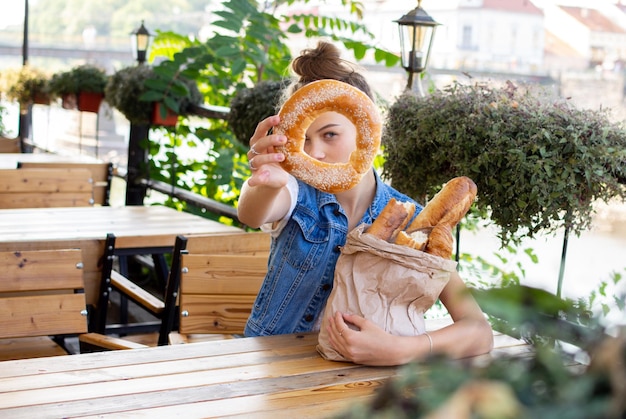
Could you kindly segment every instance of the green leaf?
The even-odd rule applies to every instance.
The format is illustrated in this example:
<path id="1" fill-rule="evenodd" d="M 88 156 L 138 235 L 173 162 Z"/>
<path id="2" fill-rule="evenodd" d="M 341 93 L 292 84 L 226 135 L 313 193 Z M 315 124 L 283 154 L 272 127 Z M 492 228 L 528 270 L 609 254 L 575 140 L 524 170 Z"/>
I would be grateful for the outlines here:
<path id="1" fill-rule="evenodd" d="M 163 98 L 163 100 L 164 104 L 171 110 L 176 113 L 180 113 L 180 107 L 179 102 L 170 97 L 167 96 Z M 163 114 L 163 110 L 161 113 Z"/>
<path id="2" fill-rule="evenodd" d="M 240 50 L 235 46 L 230 45 L 226 45 L 219 48 L 215 51 L 215 54 L 222 57 L 230 57 L 239 56 L 240 54 Z"/>
<path id="3" fill-rule="evenodd" d="M 145 80 L 144 84 L 147 88 L 160 91 L 165 91 L 169 85 L 169 81 L 168 81 L 161 79 L 156 79 L 152 78 L 154 79 L 149 79 Z"/>
<path id="4" fill-rule="evenodd" d="M 232 66 L 231 69 L 232 73 L 235 75 L 243 73 L 247 65 L 247 64 L 246 60 L 240 59 L 234 61 Z"/>
<path id="5" fill-rule="evenodd" d="M 297 34 L 302 33 L 302 31 L 301 27 L 294 23 L 290 25 L 289 26 L 286 31 L 289 33 L 293 34 Z"/>
<path id="6" fill-rule="evenodd" d="M 148 91 L 144 93 L 139 97 L 139 100 L 149 102 L 155 102 L 160 101 L 163 99 L 164 95 L 161 93 L 154 91 Z"/>

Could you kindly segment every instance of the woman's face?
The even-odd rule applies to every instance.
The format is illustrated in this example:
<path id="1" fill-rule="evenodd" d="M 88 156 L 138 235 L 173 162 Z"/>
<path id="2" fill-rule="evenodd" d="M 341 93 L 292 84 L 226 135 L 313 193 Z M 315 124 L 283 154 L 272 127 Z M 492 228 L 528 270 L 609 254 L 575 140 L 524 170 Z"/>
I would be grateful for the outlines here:
<path id="1" fill-rule="evenodd" d="M 343 115 L 335 112 L 327 112 L 320 115 L 309 127 L 306 132 L 304 151 L 311 157 L 323 162 L 332 163 L 344 163 L 349 161 L 350 154 L 356 149 L 356 127 L 350 120 Z"/>

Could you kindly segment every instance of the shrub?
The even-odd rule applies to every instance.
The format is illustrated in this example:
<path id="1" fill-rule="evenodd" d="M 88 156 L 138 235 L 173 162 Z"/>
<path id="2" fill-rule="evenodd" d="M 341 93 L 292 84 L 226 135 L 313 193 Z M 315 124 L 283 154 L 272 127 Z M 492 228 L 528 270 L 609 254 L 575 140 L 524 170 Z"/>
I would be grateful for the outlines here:
<path id="1" fill-rule="evenodd" d="M 227 119 L 230 128 L 235 135 L 238 141 L 245 146 L 249 146 L 249 140 L 253 134 L 258 123 L 266 117 L 276 114 L 283 86 L 283 83 L 279 81 L 266 81 L 258 84 L 251 88 L 246 88 L 239 91 L 233 99 L 230 105 L 230 111 Z"/>
<path id="2" fill-rule="evenodd" d="M 8 99 L 17 101 L 21 106 L 27 106 L 34 102 L 37 97 L 43 100 L 49 97 L 48 89 L 49 77 L 43 71 L 27 66 L 23 66 L 18 70 L 13 72 L 10 77 L 9 84 L 6 95 Z"/>
<path id="3" fill-rule="evenodd" d="M 141 124 L 145 124 L 149 123 L 151 117 L 152 109 L 148 104 L 139 100 L 140 95 L 145 91 L 144 82 L 152 76 L 153 72 L 150 66 L 141 65 L 123 68 L 115 73 L 111 76 L 105 89 L 105 97 L 107 102 L 114 108 L 118 110 L 132 123 Z"/>
<path id="4" fill-rule="evenodd" d="M 146 124 L 150 123 L 152 112 L 152 108 L 148 102 L 139 98 L 149 90 L 146 85 L 146 81 L 155 77 L 154 71 L 153 67 L 142 65 L 137 66 L 127 67 L 118 71 L 111 76 L 105 89 L 105 98 L 110 105 L 120 111 L 131 123 L 142 124 Z M 183 78 L 179 78 L 178 82 L 184 84 L 187 94 L 176 98 L 178 105 L 178 114 L 184 114 L 188 111 L 190 104 L 197 104 L 202 102 L 203 96 L 199 91 L 195 81 Z"/>
<path id="5" fill-rule="evenodd" d="M 500 237 L 504 243 L 517 240 L 522 232 L 531 237 L 542 229 L 550 232 L 565 226 L 577 234 L 590 226 L 595 200 L 608 201 L 615 197 L 626 198 L 626 130 L 623 125 L 610 122 L 606 111 L 578 110 L 563 100 L 550 100 L 544 93 L 520 88 L 509 82 L 505 87 L 497 88 L 481 85 L 468 86 L 457 84 L 423 98 L 405 92 L 390 108 L 383 135 L 385 158 L 385 175 L 396 188 L 422 201 L 450 178 L 462 175 L 471 177 L 478 186 L 477 209 L 490 217 L 501 228 Z"/>
<path id="6" fill-rule="evenodd" d="M 51 79 L 49 85 L 49 89 L 52 94 L 59 97 L 70 94 L 77 94 L 81 92 L 99 93 L 103 93 L 108 81 L 108 77 L 103 69 L 90 64 L 85 64 L 72 68 L 71 70 L 54 74 Z"/>

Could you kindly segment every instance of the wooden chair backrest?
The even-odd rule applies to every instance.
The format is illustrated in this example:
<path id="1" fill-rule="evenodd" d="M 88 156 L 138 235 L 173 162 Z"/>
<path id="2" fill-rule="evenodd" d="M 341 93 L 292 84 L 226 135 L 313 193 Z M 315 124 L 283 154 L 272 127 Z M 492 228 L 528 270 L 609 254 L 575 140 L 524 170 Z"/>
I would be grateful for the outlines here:
<path id="1" fill-rule="evenodd" d="M 20 146 L 20 141 L 19 137 L 9 139 L 4 137 L 0 136 L 0 153 L 21 153 Z"/>
<path id="2" fill-rule="evenodd" d="M 181 256 L 180 307 L 180 322 L 179 331 L 180 335 L 199 334 L 241 334 L 267 271 L 270 242 L 269 234 L 263 233 L 243 233 L 214 237 L 201 243 L 199 238 L 191 236 L 186 247 L 190 252 Z M 211 250 L 211 253 L 199 253 L 200 249 Z"/>
<path id="3" fill-rule="evenodd" d="M 86 169 L 90 170 L 93 183 L 93 197 L 95 205 L 109 205 L 110 192 L 113 173 L 113 164 L 109 162 L 81 163 L 66 162 L 18 162 L 18 168 L 25 169 Z"/>
<path id="4" fill-rule="evenodd" d="M 58 249 L 50 250 L 0 252 L 0 317 L 0 338 L 11 338 L 86 333 L 87 327 L 86 306 L 81 262 L 82 254 L 80 249 Z"/>
<path id="5" fill-rule="evenodd" d="M 93 183 L 91 171 L 87 169 L 5 169 L 0 171 L 0 208 L 25 208 L 58 207 L 93 206 Z"/>
<path id="6" fill-rule="evenodd" d="M 268 255 L 271 243 L 270 234 L 263 232 L 242 232 L 238 233 L 229 233 L 218 235 L 197 235 L 187 236 L 186 251 L 191 254 L 224 254 L 253 255 L 257 254 Z"/>

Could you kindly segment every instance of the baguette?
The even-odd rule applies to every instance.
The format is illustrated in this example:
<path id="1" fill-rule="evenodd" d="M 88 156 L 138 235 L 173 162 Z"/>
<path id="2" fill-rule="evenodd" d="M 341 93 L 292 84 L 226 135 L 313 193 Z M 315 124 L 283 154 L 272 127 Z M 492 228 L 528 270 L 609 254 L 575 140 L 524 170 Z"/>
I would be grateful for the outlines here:
<path id="1" fill-rule="evenodd" d="M 429 234 L 430 229 L 423 229 L 415 232 L 410 235 L 405 232 L 407 231 L 400 231 L 396 237 L 394 244 L 400 245 L 407 246 L 420 251 L 425 251 L 428 240 Z"/>
<path id="2" fill-rule="evenodd" d="M 409 234 L 419 229 L 427 227 L 433 227 L 441 223 L 452 229 L 465 215 L 473 203 L 477 193 L 477 188 L 474 182 L 469 178 L 464 176 L 454 178 L 447 182 L 441 190 L 430 200 L 426 206 L 406 229 Z"/>
<path id="3" fill-rule="evenodd" d="M 441 224 L 435 225 L 430 233 L 424 250 L 426 253 L 441 257 L 445 259 L 450 259 L 452 255 L 453 243 L 453 238 L 451 229 L 447 225 Z"/>
<path id="4" fill-rule="evenodd" d="M 394 198 L 392 198 L 383 209 L 379 215 L 368 229 L 367 233 L 372 234 L 381 239 L 390 242 L 394 242 L 398 233 L 404 229 L 412 217 L 415 210 L 415 205 L 410 202 L 402 202 L 398 201 Z"/>
<path id="5" fill-rule="evenodd" d="M 471 206 L 477 194 L 477 188 L 474 182 L 468 177 L 458 177 L 450 180 L 443 187 L 409 225 L 409 221 L 413 216 L 415 209 L 415 205 L 409 202 L 400 202 L 392 198 L 366 232 L 391 243 L 407 246 L 448 260 L 452 256 L 453 241 L 452 230 L 465 215 Z"/>

